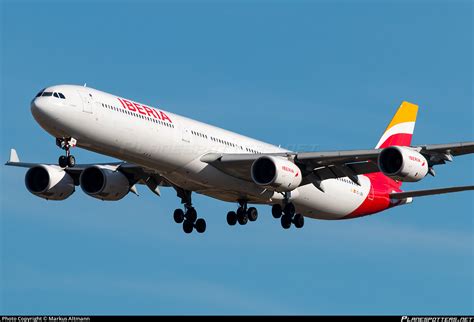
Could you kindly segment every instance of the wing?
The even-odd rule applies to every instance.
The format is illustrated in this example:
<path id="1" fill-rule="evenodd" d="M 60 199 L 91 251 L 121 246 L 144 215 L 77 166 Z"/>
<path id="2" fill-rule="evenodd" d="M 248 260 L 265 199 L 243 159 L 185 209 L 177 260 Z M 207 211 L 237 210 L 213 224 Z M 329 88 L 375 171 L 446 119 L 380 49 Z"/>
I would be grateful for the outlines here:
<path id="1" fill-rule="evenodd" d="M 422 190 L 412 191 L 408 191 L 397 193 L 392 193 L 390 194 L 390 198 L 395 199 L 404 199 L 412 197 L 416 197 L 432 195 L 449 193 L 462 191 L 473 190 L 474 190 L 474 186 L 460 186 L 456 187 L 442 188 Z"/>
<path id="2" fill-rule="evenodd" d="M 452 161 L 452 156 L 458 156 L 466 154 L 474 153 L 474 142 L 465 142 L 446 144 L 426 145 L 422 145 L 418 147 L 421 148 L 420 153 L 424 155 L 430 163 L 430 165 L 444 164 L 446 160 L 447 161 Z"/>
<path id="3" fill-rule="evenodd" d="M 304 184 L 317 180 L 321 181 L 326 179 L 342 177 L 349 177 L 357 181 L 356 175 L 380 171 L 375 162 L 367 162 L 370 161 L 376 161 L 380 150 L 349 150 L 347 151 L 315 152 L 292 153 L 294 152 L 260 154 L 224 154 L 212 153 L 204 155 L 200 160 L 217 168 L 223 172 L 238 178 L 248 181 L 252 181 L 250 171 L 253 162 L 263 155 L 279 156 L 290 159 L 300 166 L 305 177 Z"/>
<path id="4" fill-rule="evenodd" d="M 201 161 L 205 162 L 227 174 L 248 181 L 252 181 L 250 171 L 252 163 L 263 155 L 267 155 L 278 156 L 290 159 L 298 165 L 302 171 L 304 176 L 303 184 L 313 183 L 318 186 L 320 181 L 333 178 L 348 177 L 355 182 L 358 183 L 357 175 L 371 173 L 380 171 L 377 165 L 377 159 L 380 153 L 384 149 L 372 149 L 368 150 L 352 150 L 320 152 L 288 152 L 264 154 L 232 154 L 212 153 L 206 154 L 201 157 Z M 442 164 L 447 161 L 451 161 L 453 156 L 457 156 L 474 152 L 474 142 L 461 142 L 448 144 L 428 145 L 412 146 L 425 156 L 429 162 L 430 167 L 438 164 Z"/>
<path id="5" fill-rule="evenodd" d="M 74 180 L 74 185 L 79 185 L 79 178 L 83 170 L 92 166 L 111 166 L 115 171 L 119 171 L 127 177 L 131 185 L 131 191 L 138 194 L 134 185 L 137 184 L 145 184 L 151 191 L 159 196 L 160 194 L 159 186 L 171 186 L 165 178 L 158 174 L 154 170 L 146 168 L 133 164 L 125 162 L 113 162 L 111 163 L 78 164 L 73 167 L 69 167 L 64 169 Z M 31 163 L 21 162 L 15 149 L 11 149 L 10 154 L 10 160 L 4 165 L 17 167 L 30 168 L 41 165 L 57 166 L 56 164 L 46 163 Z"/>

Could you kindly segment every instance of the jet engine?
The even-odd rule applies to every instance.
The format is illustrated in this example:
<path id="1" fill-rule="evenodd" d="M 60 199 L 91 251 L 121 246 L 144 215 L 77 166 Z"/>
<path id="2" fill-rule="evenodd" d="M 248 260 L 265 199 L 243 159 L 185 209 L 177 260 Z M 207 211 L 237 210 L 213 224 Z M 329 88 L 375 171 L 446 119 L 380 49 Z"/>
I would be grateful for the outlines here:
<path id="1" fill-rule="evenodd" d="M 130 185 L 129 181 L 125 175 L 106 166 L 94 165 L 83 170 L 79 179 L 82 190 L 87 194 L 92 197 L 103 200 L 112 201 L 120 200 L 126 195 L 127 195 L 130 189 Z"/>
<path id="2" fill-rule="evenodd" d="M 258 185 L 263 186 L 271 190 L 281 192 L 287 192 L 295 189 L 301 184 L 302 180 L 301 171 L 297 165 L 287 159 L 279 157 L 267 156 L 262 156 L 253 162 L 251 169 L 251 176 L 254 182 Z"/>
<path id="3" fill-rule="evenodd" d="M 428 163 L 425 157 L 415 150 L 410 148 L 397 146 L 391 146 L 382 150 L 378 158 L 378 165 L 383 174 L 395 180 L 406 182 L 416 182 L 424 178 L 428 172 Z"/>
<path id="4" fill-rule="evenodd" d="M 61 168 L 55 166 L 43 165 L 39 165 L 29 169 L 25 176 L 25 185 L 29 192 L 41 198 L 49 200 L 63 200 L 67 198 L 75 191 L 75 187 L 73 178 Z"/>

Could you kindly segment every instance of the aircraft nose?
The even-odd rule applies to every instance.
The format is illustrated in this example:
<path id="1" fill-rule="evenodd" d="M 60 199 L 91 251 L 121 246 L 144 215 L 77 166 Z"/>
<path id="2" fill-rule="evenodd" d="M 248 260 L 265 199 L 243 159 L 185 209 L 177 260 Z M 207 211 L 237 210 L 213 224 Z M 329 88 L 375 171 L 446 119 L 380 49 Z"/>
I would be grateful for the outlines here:
<path id="1" fill-rule="evenodd" d="M 43 105 L 39 98 L 34 98 L 31 102 L 30 107 L 31 111 L 34 116 L 39 115 L 43 110 L 44 112 L 44 102 Z"/>
<path id="2" fill-rule="evenodd" d="M 34 98 L 31 102 L 30 109 L 32 114 L 36 121 L 40 123 L 40 124 L 44 121 L 54 118 L 54 112 L 51 107 L 48 103 L 48 98 L 40 97 L 36 97 L 38 98 Z"/>

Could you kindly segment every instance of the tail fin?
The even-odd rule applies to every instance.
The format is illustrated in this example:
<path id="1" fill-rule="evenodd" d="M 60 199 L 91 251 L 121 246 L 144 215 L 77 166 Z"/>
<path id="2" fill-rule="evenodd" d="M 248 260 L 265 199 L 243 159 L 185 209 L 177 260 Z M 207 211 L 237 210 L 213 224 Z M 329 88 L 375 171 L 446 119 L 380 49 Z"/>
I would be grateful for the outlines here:
<path id="1" fill-rule="evenodd" d="M 418 107 L 417 105 L 404 101 L 400 106 L 377 144 L 375 148 L 377 149 L 395 145 L 402 146 L 410 146 L 412 137 L 414 130 L 417 115 Z"/>

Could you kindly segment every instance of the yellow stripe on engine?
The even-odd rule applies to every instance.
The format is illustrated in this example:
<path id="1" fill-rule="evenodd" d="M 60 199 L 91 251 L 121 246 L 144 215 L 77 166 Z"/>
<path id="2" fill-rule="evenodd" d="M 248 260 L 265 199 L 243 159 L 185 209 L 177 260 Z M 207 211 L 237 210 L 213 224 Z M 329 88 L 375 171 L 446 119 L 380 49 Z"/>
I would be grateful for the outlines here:
<path id="1" fill-rule="evenodd" d="M 390 123 L 386 129 L 385 132 L 387 131 L 392 127 L 398 124 L 408 122 L 415 122 L 417 117 L 418 105 L 416 105 L 412 103 L 404 101 L 400 106 Z"/>

